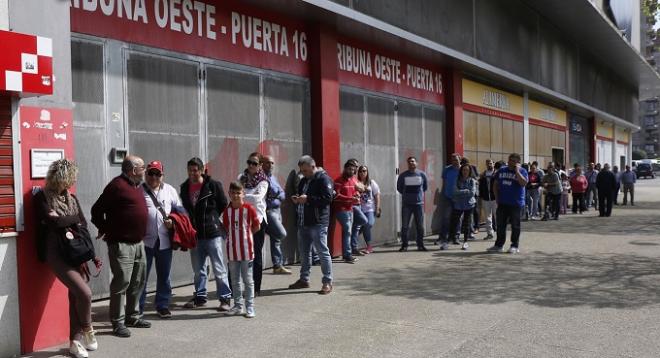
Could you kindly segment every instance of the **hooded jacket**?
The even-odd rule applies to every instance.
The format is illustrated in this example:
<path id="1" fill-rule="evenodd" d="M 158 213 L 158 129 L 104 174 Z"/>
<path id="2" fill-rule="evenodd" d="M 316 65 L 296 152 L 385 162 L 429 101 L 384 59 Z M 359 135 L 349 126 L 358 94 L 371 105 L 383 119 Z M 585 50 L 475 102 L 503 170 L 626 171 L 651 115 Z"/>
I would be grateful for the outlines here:
<path id="1" fill-rule="evenodd" d="M 223 235 L 225 232 L 223 226 L 220 221 L 220 217 L 228 203 L 222 185 L 219 181 L 213 180 L 209 175 L 202 175 L 204 180 L 200 191 L 199 198 L 193 207 L 190 197 L 189 187 L 190 178 L 180 185 L 180 194 L 183 206 L 189 214 L 193 226 L 197 232 L 197 239 L 211 239 Z"/>

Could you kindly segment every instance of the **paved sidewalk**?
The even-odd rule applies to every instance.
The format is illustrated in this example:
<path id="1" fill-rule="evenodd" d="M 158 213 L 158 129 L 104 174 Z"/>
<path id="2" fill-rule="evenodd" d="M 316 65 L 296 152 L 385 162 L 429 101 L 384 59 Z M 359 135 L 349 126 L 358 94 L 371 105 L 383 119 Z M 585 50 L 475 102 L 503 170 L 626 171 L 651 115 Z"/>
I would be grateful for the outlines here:
<path id="1" fill-rule="evenodd" d="M 225 317 L 215 311 L 215 306 L 202 310 L 187 310 L 179 308 L 190 296 L 191 287 L 176 289 L 174 316 L 171 320 L 161 320 L 154 316 L 146 317 L 154 323 L 151 329 L 132 329 L 133 337 L 126 339 L 112 337 L 106 315 L 108 301 L 96 302 L 94 309 L 100 349 L 89 357 L 477 357 L 660 357 L 660 180 L 640 180 L 636 189 L 639 202 L 635 207 L 616 207 L 611 218 L 594 217 L 594 213 L 562 216 L 559 221 L 524 223 L 520 255 L 483 253 L 492 241 L 477 240 L 466 253 L 454 246 L 448 251 L 419 252 L 397 253 L 394 248 L 382 248 L 353 265 L 338 263 L 334 264 L 335 290 L 329 297 L 315 294 L 320 287 L 319 267 L 313 267 L 312 289 L 292 291 L 285 289 L 297 276 L 275 276 L 265 272 L 263 296 L 256 299 L 257 318 Z M 67 350 L 55 348 L 29 356 L 48 357 L 65 354 Z"/>

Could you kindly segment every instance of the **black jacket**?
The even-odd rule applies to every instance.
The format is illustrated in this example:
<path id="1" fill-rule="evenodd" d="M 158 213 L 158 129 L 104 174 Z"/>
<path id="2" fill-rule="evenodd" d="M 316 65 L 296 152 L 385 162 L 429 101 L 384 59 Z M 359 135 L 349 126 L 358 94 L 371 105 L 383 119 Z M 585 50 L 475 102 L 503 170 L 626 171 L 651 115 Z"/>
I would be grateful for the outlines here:
<path id="1" fill-rule="evenodd" d="M 304 226 L 323 225 L 328 225 L 330 216 L 330 205 L 333 199 L 334 183 L 327 174 L 322 169 L 315 173 L 311 179 L 306 178 L 302 178 L 298 186 L 297 193 L 299 195 L 303 194 L 303 189 L 307 182 L 310 182 L 306 193 L 307 197 L 307 201 L 304 205 Z"/>
<path id="2" fill-rule="evenodd" d="M 495 200 L 494 192 L 493 189 L 495 180 L 494 176 L 495 172 L 491 175 L 490 185 L 489 187 L 488 182 L 486 176 L 484 172 L 479 178 L 478 182 L 479 192 L 478 196 L 483 200 L 487 201 L 491 201 Z"/>
<path id="3" fill-rule="evenodd" d="M 609 170 L 603 170 L 598 173 L 596 180 L 596 186 L 599 191 L 614 191 L 616 188 L 616 179 L 614 173 Z"/>
<path id="4" fill-rule="evenodd" d="M 204 181 L 196 205 L 193 207 L 190 197 L 189 188 L 190 179 L 180 185 L 180 194 L 183 206 L 187 211 L 194 227 L 197 230 L 197 239 L 209 239 L 220 236 L 225 232 L 223 226 L 220 221 L 220 217 L 228 203 L 221 182 L 214 180 L 209 176 L 203 175 Z"/>

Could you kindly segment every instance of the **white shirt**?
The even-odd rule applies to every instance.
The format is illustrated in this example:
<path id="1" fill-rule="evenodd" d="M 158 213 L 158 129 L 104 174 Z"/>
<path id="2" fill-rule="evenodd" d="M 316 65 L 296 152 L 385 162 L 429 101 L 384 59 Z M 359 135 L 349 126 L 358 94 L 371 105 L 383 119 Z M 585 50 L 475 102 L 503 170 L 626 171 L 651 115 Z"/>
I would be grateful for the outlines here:
<path id="1" fill-rule="evenodd" d="M 145 189 L 143 185 L 140 186 L 146 202 L 148 210 L 148 219 L 146 233 L 144 239 L 144 245 L 150 248 L 154 248 L 157 239 L 160 239 L 159 248 L 161 250 L 169 249 L 171 246 L 171 238 L 168 230 L 164 223 L 164 218 Z M 176 190 L 169 184 L 163 183 L 157 192 L 152 191 L 166 214 L 168 215 L 173 211 L 181 213 L 187 213 L 183 207 L 179 196 Z"/>
<path id="2" fill-rule="evenodd" d="M 244 200 L 250 204 L 256 209 L 259 222 L 267 222 L 266 213 L 267 204 L 266 203 L 266 195 L 268 190 L 269 184 L 267 180 L 263 180 L 254 188 L 250 189 L 244 188 L 244 194 L 245 192 Z M 239 181 L 243 174 L 240 174 L 238 177 Z"/>

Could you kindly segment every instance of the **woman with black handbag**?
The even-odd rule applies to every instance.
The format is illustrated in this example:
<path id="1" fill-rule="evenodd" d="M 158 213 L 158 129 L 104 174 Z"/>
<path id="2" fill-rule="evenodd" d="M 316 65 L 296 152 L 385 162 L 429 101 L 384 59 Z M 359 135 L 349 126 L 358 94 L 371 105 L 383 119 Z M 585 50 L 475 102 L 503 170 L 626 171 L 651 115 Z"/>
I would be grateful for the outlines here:
<path id="1" fill-rule="evenodd" d="M 40 254 L 41 258 L 46 260 L 57 278 L 68 288 L 70 327 L 70 353 L 75 357 L 88 357 L 88 351 L 96 350 L 98 345 L 92 325 L 91 316 L 91 290 L 87 283 L 89 279 L 88 261 L 93 260 L 97 269 L 101 268 L 101 261 L 95 254 L 87 228 L 87 224 L 78 200 L 69 190 L 76 181 L 78 169 L 74 162 L 63 158 L 52 163 L 49 168 L 44 189 L 36 194 L 34 198 L 36 212 L 40 226 L 39 241 L 43 243 Z"/>

